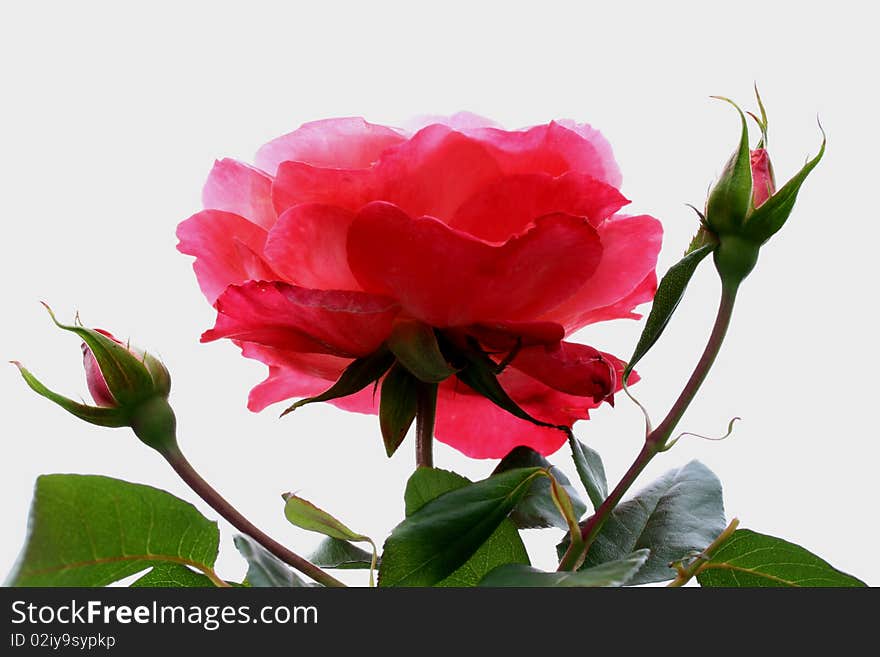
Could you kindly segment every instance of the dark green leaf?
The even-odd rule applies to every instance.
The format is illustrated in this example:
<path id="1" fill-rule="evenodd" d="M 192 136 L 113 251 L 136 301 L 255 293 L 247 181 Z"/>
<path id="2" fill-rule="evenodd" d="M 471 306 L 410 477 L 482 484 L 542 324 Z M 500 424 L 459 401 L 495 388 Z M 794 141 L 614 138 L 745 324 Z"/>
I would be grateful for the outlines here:
<path id="1" fill-rule="evenodd" d="M 23 551 L 7 582 L 10 586 L 104 586 L 155 565 L 170 563 L 192 567 L 210 574 L 218 552 L 219 534 L 216 523 L 205 518 L 191 505 L 159 489 L 100 476 L 55 474 L 38 477 L 29 522 L 29 533 Z"/>
<path id="2" fill-rule="evenodd" d="M 801 547 L 785 540 L 744 529 L 736 531 L 715 551 L 711 558 L 698 572 L 697 578 L 701 586 L 708 587 L 856 587 L 867 586 L 863 582 L 834 568 L 822 559 Z"/>
<path id="3" fill-rule="evenodd" d="M 623 378 L 628 381 L 629 376 L 636 364 L 653 346 L 662 334 L 684 295 L 686 288 L 698 265 L 716 247 L 716 242 L 713 240 L 689 252 L 678 262 L 669 269 L 661 281 L 655 295 L 649 316 L 636 347 L 624 371 Z"/>
<path id="4" fill-rule="evenodd" d="M 489 546 L 483 555 L 476 554 L 505 521 L 507 516 L 527 492 L 533 478 L 541 475 L 541 468 L 528 468 L 509 471 L 472 484 L 452 473 L 420 467 L 408 482 L 406 496 L 407 518 L 395 528 L 385 544 L 380 572 L 380 586 L 430 586 L 444 583 L 452 575 L 460 574 L 475 584 L 490 568 L 523 556 L 518 546 Z"/>
<path id="5" fill-rule="evenodd" d="M 697 461 L 692 461 L 681 468 L 669 471 L 633 497 L 617 506 L 609 517 L 590 549 L 584 563 L 584 568 L 622 559 L 636 550 L 647 548 L 652 552 L 645 564 L 631 580 L 630 584 L 640 584 L 673 579 L 676 574 L 669 564 L 694 551 L 700 552 L 713 542 L 725 527 L 721 485 L 716 476 L 705 466 Z M 560 553 L 564 552 L 564 543 L 560 547 Z"/>
<path id="6" fill-rule="evenodd" d="M 745 225 L 744 229 L 747 236 L 761 244 L 765 242 L 782 227 L 792 212 L 796 199 L 802 184 L 824 155 L 826 143 L 823 132 L 823 139 L 819 152 L 812 160 L 808 161 L 798 173 L 750 215 Z"/>
<path id="7" fill-rule="evenodd" d="M 569 444 L 571 448 L 575 467 L 593 505 L 594 509 L 598 509 L 608 495 L 606 475 L 601 457 L 597 452 L 575 438 L 572 433 L 569 433 Z"/>
<path id="8" fill-rule="evenodd" d="M 400 364 L 421 381 L 429 383 L 439 383 L 455 373 L 456 369 L 449 364 L 441 352 L 434 330 L 424 323 L 413 320 L 402 320 L 396 322 L 387 342 L 389 349 L 393 352 Z"/>
<path id="9" fill-rule="evenodd" d="M 557 527 L 561 529 L 569 529 L 566 520 L 557 508 L 552 498 L 550 480 L 545 477 L 538 477 L 533 481 L 530 489 L 511 514 L 510 518 L 518 528 L 532 528 Z M 538 467 L 546 469 L 566 491 L 572 503 L 575 516 L 578 520 L 586 510 L 586 506 L 563 472 L 544 458 L 541 454 L 526 446 L 518 446 L 506 455 L 494 470 L 493 474 L 524 467 Z"/>
<path id="10" fill-rule="evenodd" d="M 369 569 L 373 558 L 371 553 L 345 540 L 328 537 L 321 542 L 315 551 L 309 557 L 309 561 L 320 567 L 327 568 L 350 569 Z"/>
<path id="11" fill-rule="evenodd" d="M 192 588 L 214 588 L 214 584 L 209 578 L 182 565 L 172 563 L 156 564 L 151 570 L 132 583 L 130 587 Z"/>
<path id="12" fill-rule="evenodd" d="M 256 588 L 271 587 L 304 587 L 308 585 L 286 565 L 251 538 L 245 535 L 238 535 L 234 537 L 235 547 L 248 563 L 248 568 L 246 578 L 247 583 Z"/>
<path id="13" fill-rule="evenodd" d="M 627 584 L 649 557 L 649 550 L 642 549 L 621 560 L 606 563 L 574 572 L 567 571 L 559 572 L 544 572 L 527 565 L 511 564 L 500 566 L 488 574 L 480 583 L 480 587 L 618 587 Z"/>
<path id="14" fill-rule="evenodd" d="M 419 381 L 402 366 L 397 362 L 390 370 L 382 383 L 379 413 L 380 426 L 387 455 L 392 456 L 403 441 L 417 414 L 418 402 L 418 389 Z"/>
<path id="15" fill-rule="evenodd" d="M 286 409 L 282 414 L 283 416 L 309 403 L 322 402 L 344 397 L 354 394 L 379 380 L 388 370 L 394 362 L 394 356 L 387 349 L 383 348 L 368 356 L 354 360 L 344 371 L 337 382 L 324 392 L 316 396 L 299 400 Z"/>

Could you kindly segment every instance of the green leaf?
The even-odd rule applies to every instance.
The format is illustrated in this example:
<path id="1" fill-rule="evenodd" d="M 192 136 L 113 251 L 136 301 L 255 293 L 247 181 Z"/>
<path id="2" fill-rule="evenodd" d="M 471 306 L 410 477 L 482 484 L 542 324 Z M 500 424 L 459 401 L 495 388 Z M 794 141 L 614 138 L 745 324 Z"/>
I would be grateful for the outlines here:
<path id="1" fill-rule="evenodd" d="M 291 493 L 286 493 L 283 497 L 285 501 L 285 516 L 293 524 L 303 529 L 320 533 L 337 539 L 360 541 L 369 541 L 368 537 L 353 531 L 331 515 L 310 502 Z"/>
<path id="2" fill-rule="evenodd" d="M 156 564 L 151 570 L 132 583 L 130 587 L 193 588 L 214 588 L 214 584 L 209 578 L 182 565 L 173 563 Z"/>
<path id="3" fill-rule="evenodd" d="M 309 586 L 286 565 L 251 538 L 245 535 L 238 535 L 234 537 L 235 547 L 248 563 L 246 578 L 247 583 L 253 588 L 274 587 L 302 587 Z"/>
<path id="4" fill-rule="evenodd" d="M 858 587 L 867 585 L 863 582 L 834 568 L 825 561 L 802 547 L 784 540 L 745 529 L 734 532 L 714 553 L 708 562 L 702 565 L 696 577 L 702 587 Z"/>
<path id="5" fill-rule="evenodd" d="M 637 551 L 621 560 L 606 563 L 574 572 L 544 572 L 527 565 L 513 564 L 503 565 L 489 573 L 478 585 L 482 587 L 618 587 L 627 584 L 649 557 L 649 550 L 643 549 Z"/>
<path id="6" fill-rule="evenodd" d="M 387 342 L 389 348 L 397 358 L 398 362 L 419 380 L 428 383 L 439 383 L 453 375 L 457 370 L 448 363 L 441 352 L 434 330 L 429 326 L 421 322 L 413 320 L 402 320 L 395 323 Z"/>
<path id="7" fill-rule="evenodd" d="M 760 244 L 764 243 L 782 227 L 792 212 L 799 191 L 806 178 L 818 164 L 825 152 L 826 140 L 823 131 L 823 139 L 819 152 L 812 160 L 808 161 L 798 173 L 750 215 L 744 227 L 745 235 Z"/>
<path id="8" fill-rule="evenodd" d="M 347 569 L 369 569 L 373 558 L 371 553 L 344 540 L 328 537 L 321 542 L 317 548 L 309 557 L 309 561 L 322 568 Z"/>
<path id="9" fill-rule="evenodd" d="M 387 372 L 394 362 L 394 356 L 386 349 L 382 348 L 370 355 L 354 360 L 342 373 L 337 382 L 324 392 L 316 396 L 299 400 L 286 409 L 281 415 L 283 416 L 307 404 L 327 401 L 348 396 L 357 392 L 376 382 Z"/>
<path id="10" fill-rule="evenodd" d="M 511 514 L 510 518 L 519 529 L 534 528 L 557 527 L 561 529 L 568 529 L 568 524 L 554 503 L 551 493 L 551 482 L 546 476 L 534 479 L 529 490 Z M 519 446 L 510 451 L 492 472 L 495 474 L 519 468 L 538 467 L 546 469 L 565 490 L 571 500 L 576 520 L 586 512 L 586 506 L 563 472 L 536 451 L 526 446 Z"/>
<path id="11" fill-rule="evenodd" d="M 390 370 L 382 383 L 379 413 L 380 425 L 387 456 L 391 457 L 396 451 L 404 439 L 416 416 L 418 405 L 418 389 L 419 381 L 402 366 L 397 362 Z"/>
<path id="12" fill-rule="evenodd" d="M 636 347 L 628 362 L 623 374 L 623 380 L 628 381 L 629 376 L 638 361 L 647 354 L 662 334 L 684 295 L 687 286 L 700 262 L 715 249 L 717 242 L 713 240 L 690 251 L 667 271 L 660 283 L 654 298 L 649 316 Z"/>
<path id="13" fill-rule="evenodd" d="M 587 568 L 601 564 L 622 559 L 633 552 L 645 548 L 651 551 L 649 558 L 632 579 L 630 584 L 640 584 L 674 579 L 676 572 L 668 565 L 691 552 L 705 550 L 725 528 L 721 483 L 706 466 L 696 461 L 692 461 L 683 467 L 667 472 L 633 497 L 617 506 L 608 519 L 589 550 L 583 567 Z M 564 553 L 565 541 L 559 547 L 560 554 Z"/>
<path id="14" fill-rule="evenodd" d="M 174 564 L 193 567 L 210 576 L 218 552 L 219 536 L 217 525 L 200 514 L 195 507 L 159 489 L 100 476 L 86 475 L 55 474 L 40 476 L 37 480 L 29 522 L 29 533 L 21 555 L 7 581 L 9 586 L 104 586 L 155 565 Z"/>
<path id="15" fill-rule="evenodd" d="M 709 194 L 706 207 L 706 222 L 716 233 L 737 232 L 749 211 L 752 197 L 752 177 L 747 122 L 741 109 L 731 100 L 721 97 L 715 97 L 732 105 L 739 114 L 741 121 L 741 132 L 739 144 L 726 165 L 718 181 Z"/>
<path id="16" fill-rule="evenodd" d="M 474 483 L 448 471 L 420 468 L 409 480 L 405 495 L 407 518 L 395 528 L 385 544 L 380 572 L 380 586 L 474 585 L 488 572 L 502 563 L 528 560 L 514 526 L 508 522 L 504 530 L 506 517 L 528 491 L 533 478 L 541 475 L 541 468 L 528 468 L 509 471 Z M 501 531 L 507 532 L 508 536 L 495 534 Z"/>
<path id="17" fill-rule="evenodd" d="M 594 509 L 598 509 L 607 497 L 607 481 L 603 463 L 599 453 L 575 438 L 573 434 L 569 432 L 569 444 L 571 448 L 575 467 L 593 505 Z"/>

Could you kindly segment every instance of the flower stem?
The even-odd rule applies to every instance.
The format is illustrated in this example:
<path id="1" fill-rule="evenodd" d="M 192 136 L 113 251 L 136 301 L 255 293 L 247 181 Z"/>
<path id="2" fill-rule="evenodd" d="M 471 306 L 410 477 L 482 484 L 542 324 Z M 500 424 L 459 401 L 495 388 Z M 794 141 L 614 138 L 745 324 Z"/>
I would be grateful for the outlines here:
<path id="1" fill-rule="evenodd" d="M 251 537 L 276 557 L 307 576 L 328 587 L 344 587 L 344 584 L 320 568 L 282 545 L 257 528 L 238 511 L 209 484 L 204 480 L 187 460 L 177 446 L 161 452 L 171 466 L 189 487 L 218 513 L 237 529 Z"/>
<path id="2" fill-rule="evenodd" d="M 433 436 L 436 412 L 437 394 L 438 388 L 437 384 L 424 383 L 420 382 L 417 387 L 416 443 L 416 459 L 417 467 L 433 467 Z"/>
<path id="3" fill-rule="evenodd" d="M 610 515 L 621 499 L 644 469 L 657 453 L 664 451 L 669 447 L 668 440 L 701 386 L 717 356 L 729 326 L 739 283 L 734 284 L 723 282 L 722 287 L 721 298 L 714 326 L 702 355 L 688 381 L 667 415 L 656 428 L 649 433 L 641 450 L 635 460 L 617 485 L 597 510 L 583 525 L 581 531 L 584 541 L 579 559 L 568 561 L 576 563 L 581 563 Z"/>
<path id="4" fill-rule="evenodd" d="M 666 587 L 682 587 L 692 578 L 700 573 L 704 566 L 727 539 L 731 537 L 736 530 L 739 524 L 739 518 L 734 518 L 723 532 L 686 568 L 678 565 L 678 575 L 675 580 L 669 583 Z"/>

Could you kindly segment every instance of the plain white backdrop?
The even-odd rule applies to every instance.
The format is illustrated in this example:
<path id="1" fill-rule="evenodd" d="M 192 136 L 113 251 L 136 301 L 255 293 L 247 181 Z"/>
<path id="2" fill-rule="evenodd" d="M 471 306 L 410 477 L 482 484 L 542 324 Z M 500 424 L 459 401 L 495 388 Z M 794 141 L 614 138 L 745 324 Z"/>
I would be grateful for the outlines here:
<path id="1" fill-rule="evenodd" d="M 720 93 L 753 107 L 752 83 L 759 83 L 770 118 L 770 152 L 781 183 L 819 149 L 818 114 L 829 136 L 827 156 L 806 183 L 788 225 L 763 249 L 758 267 L 743 287 L 728 340 L 701 394 L 685 417 L 681 430 L 720 434 L 734 414 L 743 418 L 731 438 L 718 444 L 687 438 L 653 462 L 637 485 L 697 457 L 715 471 L 724 483 L 726 512 L 747 527 L 795 541 L 870 584 L 880 585 L 877 476 L 880 447 L 876 418 L 878 213 L 876 207 L 878 135 L 877 40 L 864 3 L 708 2 L 566 3 L 222 3 L 5 3 L 0 11 L 0 173 L 3 221 L 1 356 L 22 361 L 46 383 L 68 395 L 86 394 L 77 339 L 54 328 L 38 300 L 48 301 L 62 318 L 80 317 L 161 355 L 170 369 L 183 449 L 206 477 L 259 526 L 302 553 L 319 539 L 285 523 L 280 493 L 292 489 L 380 541 L 403 516 L 402 486 L 413 467 L 411 437 L 391 460 L 384 456 L 377 419 L 315 404 L 279 421 L 275 407 L 255 416 L 244 408 L 248 389 L 264 377 L 264 366 L 242 358 L 230 343 L 199 344 L 198 337 L 214 320 L 191 271 L 191 259 L 176 252 L 175 225 L 200 208 L 200 188 L 216 157 L 250 159 L 260 144 L 311 119 L 357 114 L 377 123 L 400 124 L 413 115 L 471 110 L 512 129 L 564 117 L 590 123 L 610 138 L 633 210 L 652 213 L 665 223 L 660 273 L 677 260 L 695 229 L 695 216 L 684 204 L 703 205 L 708 187 L 736 144 L 738 123 L 731 108 L 708 97 Z M 127 432 L 84 425 L 27 389 L 13 366 L 1 372 L 0 577 L 9 572 L 24 539 L 33 481 L 42 472 L 98 473 L 165 488 L 215 515 L 181 484 L 164 462 Z M 633 390 L 658 420 L 665 413 L 696 361 L 713 319 L 719 286 L 709 263 L 700 270 L 668 332 L 639 368 L 644 380 Z M 575 431 L 602 454 L 613 485 L 641 447 L 642 419 L 622 395 L 615 410 L 603 408 Z M 621 321 L 587 328 L 576 338 L 628 358 L 642 324 Z M 496 462 L 471 460 L 441 445 L 436 464 L 475 478 L 490 473 Z M 243 575 L 244 565 L 232 546 L 230 528 L 223 523 L 219 572 L 230 579 Z M 556 531 L 526 536 L 534 564 L 551 568 Z M 572 473 L 566 448 L 550 459 Z M 365 584 L 366 573 L 348 573 L 348 581 Z"/>

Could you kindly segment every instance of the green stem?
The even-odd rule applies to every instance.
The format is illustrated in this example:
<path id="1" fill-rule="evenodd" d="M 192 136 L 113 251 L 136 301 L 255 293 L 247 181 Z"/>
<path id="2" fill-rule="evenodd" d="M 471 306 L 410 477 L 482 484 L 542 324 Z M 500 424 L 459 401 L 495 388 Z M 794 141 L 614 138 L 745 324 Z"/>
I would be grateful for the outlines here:
<path id="1" fill-rule="evenodd" d="M 678 565 L 678 575 L 675 580 L 669 583 L 666 587 L 680 587 L 687 583 L 690 579 L 697 575 L 705 568 L 706 564 L 712 557 L 714 553 L 737 529 L 739 522 L 738 518 L 734 518 L 727 527 L 686 569 Z"/>
<path id="2" fill-rule="evenodd" d="M 657 427 L 649 433 L 638 456 L 617 485 L 597 510 L 583 525 L 581 531 L 584 541 L 577 559 L 564 557 L 563 561 L 569 564 L 576 563 L 580 565 L 588 552 L 590 547 L 614 509 L 637 478 L 656 454 L 668 448 L 668 440 L 704 381 L 719 352 L 731 320 L 738 284 L 723 282 L 721 298 L 713 328 L 703 353 L 688 381 L 667 415 Z"/>
<path id="3" fill-rule="evenodd" d="M 257 528 L 238 511 L 209 484 L 197 472 L 184 456 L 177 446 L 160 451 L 171 466 L 189 487 L 218 513 L 237 529 L 251 537 L 276 557 L 307 576 L 328 587 L 344 587 L 344 584 L 320 568 L 282 545 Z"/>
<path id="4" fill-rule="evenodd" d="M 433 436 L 435 421 L 438 385 L 420 382 L 417 386 L 416 444 L 416 459 L 417 467 L 433 467 Z"/>

